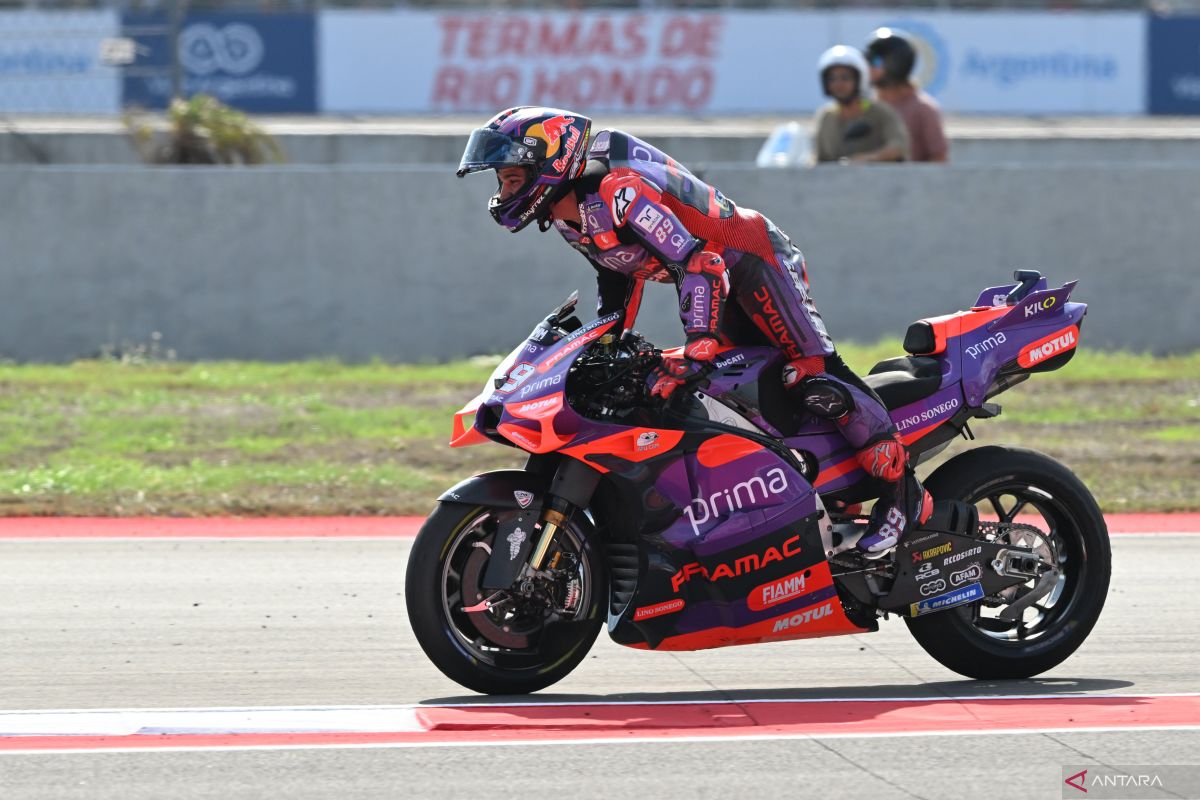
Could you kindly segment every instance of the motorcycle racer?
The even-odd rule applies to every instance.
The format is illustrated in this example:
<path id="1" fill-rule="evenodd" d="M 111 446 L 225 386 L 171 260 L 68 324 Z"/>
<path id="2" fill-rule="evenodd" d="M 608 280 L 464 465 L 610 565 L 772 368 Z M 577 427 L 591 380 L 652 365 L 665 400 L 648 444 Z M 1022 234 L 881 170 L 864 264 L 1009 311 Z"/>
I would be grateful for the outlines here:
<path id="1" fill-rule="evenodd" d="M 596 270 L 599 314 L 625 311 L 624 329 L 633 329 L 646 281 L 675 283 L 686 341 L 682 357 L 665 357 L 653 376 L 652 395 L 665 398 L 700 375 L 724 345 L 773 345 L 788 359 L 782 376 L 788 392 L 812 415 L 834 420 L 864 470 L 887 486 L 857 547 L 868 557 L 883 556 L 911 528 L 928 519 L 933 503 L 909 466 L 907 453 L 879 397 L 841 360 L 809 293 L 805 259 L 786 234 L 760 213 L 739 206 L 663 152 L 623 131 L 604 130 L 590 138 L 591 119 L 574 112 L 542 107 L 519 107 L 502 111 L 471 134 L 456 175 L 495 169 L 499 186 L 487 204 L 495 222 L 516 233 L 535 221 L 543 232 L 553 226 L 571 247 L 581 252 Z"/>

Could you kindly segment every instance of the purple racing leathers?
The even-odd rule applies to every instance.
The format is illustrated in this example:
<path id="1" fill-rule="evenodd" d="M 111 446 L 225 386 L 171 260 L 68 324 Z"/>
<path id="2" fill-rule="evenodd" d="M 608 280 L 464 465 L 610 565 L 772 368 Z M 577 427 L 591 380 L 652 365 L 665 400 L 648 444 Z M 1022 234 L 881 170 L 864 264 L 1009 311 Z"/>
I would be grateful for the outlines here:
<path id="1" fill-rule="evenodd" d="M 795 365 L 793 386 L 816 376 L 841 388 L 845 410 L 838 420 L 841 432 L 856 450 L 880 442 L 893 442 L 894 428 L 879 398 L 841 362 L 809 292 L 804 256 L 782 230 L 756 211 L 741 208 L 665 154 L 645 142 L 620 131 L 601 131 L 593 138 L 584 174 L 573 183 L 581 223 L 556 220 L 554 226 L 567 242 L 587 257 L 597 271 L 599 315 L 625 310 L 625 330 L 633 329 L 646 280 L 677 285 L 680 317 L 689 341 L 710 335 L 731 346 L 772 345 Z"/>

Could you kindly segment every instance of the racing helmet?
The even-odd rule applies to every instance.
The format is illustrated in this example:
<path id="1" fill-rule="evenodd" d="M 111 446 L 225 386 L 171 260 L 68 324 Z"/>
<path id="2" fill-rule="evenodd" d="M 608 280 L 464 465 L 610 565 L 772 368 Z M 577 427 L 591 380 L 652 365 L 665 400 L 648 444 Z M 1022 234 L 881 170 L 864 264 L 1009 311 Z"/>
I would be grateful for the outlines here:
<path id="1" fill-rule="evenodd" d="M 854 48 L 843 45 L 837 45 L 825 51 L 821 56 L 818 62 L 818 71 L 822 89 L 826 96 L 832 96 L 828 88 L 828 72 L 832 67 L 839 66 L 848 67 L 854 70 L 857 76 L 856 93 L 861 93 L 867 84 L 869 73 L 867 63 L 861 52 Z"/>
<path id="2" fill-rule="evenodd" d="M 519 231 L 535 220 L 546 220 L 553 205 L 568 191 L 571 181 L 583 172 L 591 119 L 573 112 L 545 107 L 516 107 L 498 113 L 482 127 L 471 133 L 456 174 L 461 178 L 472 172 L 515 166 L 525 168 L 526 178 L 520 189 L 507 198 L 501 199 L 502 188 L 497 174 L 498 191 L 489 199 L 488 208 L 495 221 L 513 232 Z"/>
<path id="3" fill-rule="evenodd" d="M 916 59 L 916 50 L 906 34 L 896 28 L 882 27 L 873 32 L 864 49 L 864 53 L 868 62 L 873 66 L 880 67 L 884 70 L 885 78 L 890 81 L 903 82 L 908 80 L 913 70 Z"/>

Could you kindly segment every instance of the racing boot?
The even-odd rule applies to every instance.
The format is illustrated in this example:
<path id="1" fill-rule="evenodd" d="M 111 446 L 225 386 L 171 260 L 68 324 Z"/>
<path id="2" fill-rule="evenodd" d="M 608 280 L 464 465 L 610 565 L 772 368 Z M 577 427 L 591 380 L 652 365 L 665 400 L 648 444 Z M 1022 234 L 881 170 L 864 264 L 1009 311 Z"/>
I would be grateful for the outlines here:
<path id="1" fill-rule="evenodd" d="M 933 500 L 909 467 L 902 478 L 894 484 L 894 491 L 881 497 L 876 503 L 869 519 L 867 531 L 857 543 L 858 551 L 867 558 L 874 559 L 884 556 L 912 529 L 928 520 L 933 510 Z"/>
<path id="2" fill-rule="evenodd" d="M 892 485 L 892 491 L 880 498 L 875 505 L 868 523 L 867 531 L 857 544 L 859 551 L 869 558 L 878 558 L 890 551 L 909 530 L 927 520 L 933 509 L 932 499 L 924 489 L 909 466 L 907 450 L 895 432 L 866 446 L 856 455 L 860 465 L 868 474 Z"/>

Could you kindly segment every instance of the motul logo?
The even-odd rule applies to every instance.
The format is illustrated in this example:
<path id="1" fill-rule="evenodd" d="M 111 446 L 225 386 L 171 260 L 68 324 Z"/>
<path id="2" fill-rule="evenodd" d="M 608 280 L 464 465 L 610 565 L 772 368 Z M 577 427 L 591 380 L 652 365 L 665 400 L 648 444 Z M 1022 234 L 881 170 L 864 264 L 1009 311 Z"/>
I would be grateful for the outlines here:
<path id="1" fill-rule="evenodd" d="M 822 605 L 804 612 L 776 621 L 772 629 L 772 634 L 798 627 L 832 614 L 832 602 L 827 602 Z"/>
<path id="2" fill-rule="evenodd" d="M 1060 353 L 1073 349 L 1077 344 L 1078 327 L 1070 326 L 1034 343 L 1021 351 L 1018 357 L 1018 362 L 1020 366 L 1028 368 Z"/>
<path id="3" fill-rule="evenodd" d="M 540 410 L 544 410 L 558 405 L 561 399 L 559 396 L 554 396 L 521 405 L 515 410 L 515 414 L 519 416 L 527 415 Z"/>

